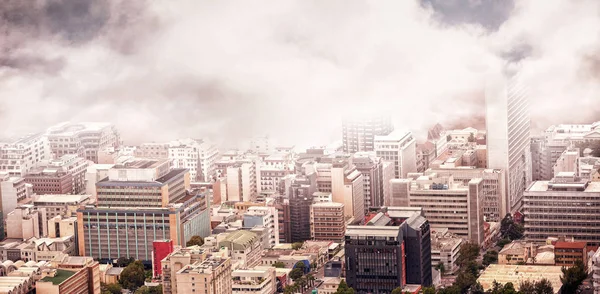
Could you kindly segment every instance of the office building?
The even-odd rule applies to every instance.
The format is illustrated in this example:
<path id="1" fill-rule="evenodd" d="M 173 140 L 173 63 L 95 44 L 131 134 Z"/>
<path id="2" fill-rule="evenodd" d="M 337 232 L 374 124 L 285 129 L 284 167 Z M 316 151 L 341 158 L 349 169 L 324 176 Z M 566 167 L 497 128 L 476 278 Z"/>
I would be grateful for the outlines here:
<path id="1" fill-rule="evenodd" d="M 364 177 L 359 170 L 354 167 L 346 160 L 337 160 L 333 164 L 331 170 L 331 188 L 333 202 L 342 203 L 344 204 L 345 216 L 348 218 L 353 218 L 355 223 L 360 223 L 364 218 L 365 213 L 364 190 Z"/>
<path id="2" fill-rule="evenodd" d="M 34 207 L 38 209 L 46 209 L 47 218 L 51 219 L 57 216 L 76 216 L 76 211 L 81 205 L 85 205 L 89 203 L 90 199 L 89 195 L 40 195 L 35 197 L 33 203 Z"/>
<path id="3" fill-rule="evenodd" d="M 108 177 L 96 184 L 97 201 L 94 206 L 89 205 L 77 210 L 79 243 L 79 253 L 103 260 L 115 259 L 121 256 L 127 256 L 150 262 L 151 258 L 152 244 L 153 240 L 172 239 L 175 245 L 183 245 L 193 236 L 207 237 L 210 233 L 210 208 L 206 195 L 190 190 L 190 182 L 189 173 L 184 169 L 170 169 L 168 160 L 137 159 L 133 158 L 109 170 Z"/>
<path id="4" fill-rule="evenodd" d="M 579 149 L 575 148 L 570 148 L 563 151 L 563 152 L 556 162 L 553 167 L 554 172 L 553 176 L 557 176 L 560 173 L 565 172 L 569 172 L 578 173 L 578 166 L 577 166 L 580 153 Z"/>
<path id="5" fill-rule="evenodd" d="M 46 165 L 41 165 L 28 172 L 24 177 L 26 182 L 32 185 L 34 194 L 79 194 L 84 192 L 86 187 L 85 178 L 85 174 L 89 165 L 90 161 L 84 159 L 75 155 L 64 155 L 56 160 L 52 160 Z"/>
<path id="6" fill-rule="evenodd" d="M 342 127 L 343 151 L 347 153 L 352 153 L 364 151 L 374 151 L 374 144 L 375 136 L 384 136 L 390 134 L 394 129 L 390 116 L 380 115 L 362 115 L 356 114 L 354 115 L 345 115 L 343 118 Z"/>
<path id="7" fill-rule="evenodd" d="M 172 293 L 196 293 L 219 294 L 232 294 L 231 258 L 210 257 L 204 260 L 196 262 L 185 266 L 176 273 L 177 277 L 176 281 L 177 285 L 177 291 L 169 292 L 164 292 L 165 294 Z"/>
<path id="8" fill-rule="evenodd" d="M 405 252 L 402 228 L 393 226 L 348 226 L 345 237 L 346 280 L 349 286 L 359 293 L 389 293 L 396 288 L 406 285 L 405 258 Z"/>
<path id="9" fill-rule="evenodd" d="M 454 181 L 451 177 L 439 177 L 434 174 L 426 176 L 416 174 L 416 179 L 403 179 L 392 182 L 393 189 L 392 204 L 404 204 L 404 206 L 418 207 L 422 208 L 432 228 L 436 230 L 446 228 L 452 233 L 478 244 L 482 244 L 484 240 L 483 197 L 483 180 L 479 178 L 471 179 L 466 186 L 461 182 Z"/>
<path id="10" fill-rule="evenodd" d="M 51 152 L 47 137 L 42 134 L 33 134 L 10 143 L 0 143 L 0 172 L 5 171 L 12 177 L 22 177 L 30 171 L 40 165 L 48 162 L 51 158 Z"/>
<path id="11" fill-rule="evenodd" d="M 352 158 L 352 162 L 358 171 L 363 175 L 364 197 L 364 204 L 365 208 L 376 207 L 380 207 L 384 205 L 384 194 L 385 180 L 390 180 L 394 175 L 384 174 L 386 165 L 382 159 L 375 156 L 375 152 L 361 152 L 359 153 L 355 153 Z"/>
<path id="12" fill-rule="evenodd" d="M 508 212 L 506 209 L 506 194 L 504 180 L 505 182 L 505 175 L 503 170 L 463 167 L 457 167 L 455 168 L 444 168 L 430 169 L 425 172 L 424 175 L 431 175 L 435 174 L 439 177 L 453 177 L 454 181 L 461 182 L 466 186 L 472 180 L 478 178 L 483 179 L 483 205 L 485 221 L 490 222 L 499 222 Z"/>
<path id="13" fill-rule="evenodd" d="M 47 226 L 48 220 L 45 209 L 37 209 L 32 205 L 21 205 L 16 208 L 6 216 L 6 238 L 26 240 L 34 237 L 39 238 L 48 234 Z"/>
<path id="14" fill-rule="evenodd" d="M 261 162 L 259 169 L 260 178 L 259 181 L 259 191 L 279 191 L 280 189 L 281 183 L 285 177 L 293 173 L 294 169 L 293 157 L 291 152 L 281 152 L 272 154 L 264 158 Z"/>
<path id="15" fill-rule="evenodd" d="M 391 161 L 394 165 L 394 174 L 395 178 L 405 178 L 407 174 L 417 172 L 416 151 L 416 141 L 411 132 L 405 132 L 395 131 L 387 135 L 375 137 L 375 146 L 376 156 L 381 158 L 385 161 Z"/>
<path id="16" fill-rule="evenodd" d="M 432 278 L 431 247 L 431 235 L 429 222 L 421 214 L 415 214 L 402 223 L 401 227 L 403 230 L 404 246 L 404 250 L 406 261 L 406 280 L 407 284 L 415 284 L 425 286 L 431 286 L 433 282 Z"/>
<path id="17" fill-rule="evenodd" d="M 524 194 L 524 207 L 523 211 L 525 222 L 525 238 L 530 241 L 537 242 L 543 242 L 550 237 L 561 237 L 572 238 L 577 241 L 586 242 L 590 246 L 600 246 L 600 221 L 597 217 L 600 204 L 600 183 L 577 177 L 574 173 L 561 173 L 550 181 L 535 181 Z"/>
<path id="18" fill-rule="evenodd" d="M 216 145 L 206 140 L 185 139 L 171 142 L 169 145 L 168 158 L 172 160 L 174 168 L 185 168 L 189 170 L 192 181 L 209 182 L 215 178 L 216 174 L 216 162 L 219 158 L 219 152 Z"/>
<path id="19" fill-rule="evenodd" d="M 65 122 L 49 128 L 46 134 L 52 153 L 57 157 L 61 157 L 68 154 L 73 154 L 91 161 L 98 164 L 98 153 L 103 150 L 109 147 L 119 147 L 120 143 L 120 135 L 115 126 L 109 123 L 93 122 L 87 123 L 75 123 Z"/>
<path id="20" fill-rule="evenodd" d="M 255 201 L 258 195 L 256 175 L 257 177 L 256 168 L 256 162 L 248 160 L 244 162 L 238 162 L 231 166 L 227 167 L 227 176 L 226 180 L 227 196 L 227 201 Z"/>
<path id="21" fill-rule="evenodd" d="M 443 229 L 439 230 L 432 230 L 431 235 L 431 266 L 436 267 L 442 263 L 445 273 L 452 273 L 458 270 L 459 268 L 456 262 L 459 256 L 459 252 L 463 239 L 454 234 L 449 233 L 447 229 Z"/>
<path id="22" fill-rule="evenodd" d="M 310 220 L 310 208 L 313 203 L 313 195 L 316 190 L 315 179 L 315 174 L 303 177 L 299 176 L 294 179 L 289 189 L 289 196 L 290 236 L 292 242 L 302 242 L 311 239 Z"/>
<path id="23" fill-rule="evenodd" d="M 244 228 L 252 228 L 257 226 L 261 226 L 267 229 L 268 233 L 268 240 L 269 248 L 278 244 L 280 239 L 279 232 L 279 221 L 278 217 L 279 215 L 275 207 L 259 206 L 253 206 L 248 209 L 243 215 L 243 224 Z"/>
<path id="24" fill-rule="evenodd" d="M 507 211 L 514 212 L 520 210 L 522 206 L 522 197 L 523 193 L 531 181 L 531 165 L 529 101 L 526 88 L 525 88 L 517 71 L 509 65 L 501 75 L 491 77 L 486 86 L 486 116 L 487 138 L 487 160 L 489 168 L 505 170 L 506 180 L 506 190 L 508 201 Z"/>
<path id="25" fill-rule="evenodd" d="M 344 215 L 344 204 L 332 202 L 324 202 L 320 203 L 311 204 L 310 219 L 311 238 L 314 240 L 341 242 L 343 241 L 346 227 L 346 221 Z"/>
<path id="26" fill-rule="evenodd" d="M 177 288 L 177 272 L 181 270 L 185 266 L 203 261 L 209 257 L 207 249 L 199 246 L 193 246 L 189 247 L 174 247 L 174 251 L 161 260 L 161 280 L 163 287 L 163 293 L 178 293 Z"/>

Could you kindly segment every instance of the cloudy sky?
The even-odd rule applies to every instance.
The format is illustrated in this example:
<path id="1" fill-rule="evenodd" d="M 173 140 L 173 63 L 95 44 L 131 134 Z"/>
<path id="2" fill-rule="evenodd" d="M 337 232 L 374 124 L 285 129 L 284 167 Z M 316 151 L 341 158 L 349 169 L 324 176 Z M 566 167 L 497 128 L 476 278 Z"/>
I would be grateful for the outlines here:
<path id="1" fill-rule="evenodd" d="M 230 145 L 240 137 L 268 134 L 282 143 L 319 144 L 338 139 L 341 114 L 359 109 L 385 109 L 392 112 L 397 128 L 412 130 L 419 134 L 437 122 L 450 126 L 482 126 L 484 77 L 508 60 L 521 60 L 525 82 L 530 90 L 534 128 L 543 129 L 552 123 L 600 121 L 600 0 L 517 0 L 472 0 L 370 1 L 348 0 L 208 1 L 186 0 L 155 1 L 143 0 L 2 0 L 0 5 L 0 133 L 6 137 L 36 131 L 61 121 L 112 121 L 120 128 L 126 143 L 167 140 L 179 137 L 207 137 Z"/>

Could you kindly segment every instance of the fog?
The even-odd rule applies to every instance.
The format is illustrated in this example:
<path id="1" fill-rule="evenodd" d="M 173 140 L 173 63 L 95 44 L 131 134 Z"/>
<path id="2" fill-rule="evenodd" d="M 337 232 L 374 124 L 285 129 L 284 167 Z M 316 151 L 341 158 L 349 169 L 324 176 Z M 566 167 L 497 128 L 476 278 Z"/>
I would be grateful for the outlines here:
<path id="1" fill-rule="evenodd" d="M 182 137 L 207 138 L 229 145 L 251 135 L 269 135 L 282 144 L 313 145 L 340 139 L 341 114 L 364 108 L 391 110 L 397 128 L 411 130 L 422 137 L 427 128 L 438 122 L 449 127 L 483 126 L 483 89 L 485 74 L 496 70 L 507 61 L 519 61 L 531 96 L 533 129 L 539 130 L 555 123 L 589 122 L 600 119 L 600 98 L 597 94 L 600 76 L 600 2 L 595 0 L 520 0 L 514 2 L 489 0 L 351 1 L 204 1 L 182 0 L 158 1 L 128 0 L 2 0 L 0 7 L 0 134 L 9 136 L 38 131 L 60 121 L 111 121 L 118 126 L 126 143 L 167 140 Z"/>

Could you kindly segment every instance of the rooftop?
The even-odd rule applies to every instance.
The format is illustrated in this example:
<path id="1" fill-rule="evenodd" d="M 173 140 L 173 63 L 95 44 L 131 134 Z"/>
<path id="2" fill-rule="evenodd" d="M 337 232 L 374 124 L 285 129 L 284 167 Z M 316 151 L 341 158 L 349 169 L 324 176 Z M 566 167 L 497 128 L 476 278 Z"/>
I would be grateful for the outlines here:
<path id="1" fill-rule="evenodd" d="M 59 269 L 57 269 L 55 274 L 54 277 L 48 276 L 44 277 L 41 281 L 48 282 L 52 282 L 53 285 L 59 285 L 72 276 L 77 272 Z"/>
<path id="2" fill-rule="evenodd" d="M 555 250 L 558 249 L 584 249 L 587 245 L 587 243 L 585 242 L 569 242 L 559 241 L 554 244 Z"/>
<path id="3" fill-rule="evenodd" d="M 34 201 L 34 205 L 38 205 L 41 203 L 71 203 L 78 204 L 84 202 L 84 201 L 89 199 L 91 197 L 88 195 L 75 195 L 65 194 L 63 195 L 57 194 L 53 195 L 41 195 L 35 200 Z"/>
<path id="4" fill-rule="evenodd" d="M 348 236 L 371 236 L 392 237 L 398 237 L 400 231 L 400 227 L 394 226 L 348 226 L 345 235 Z"/>
<path id="5" fill-rule="evenodd" d="M 562 282 L 559 280 L 562 273 L 560 266 L 520 265 L 508 265 L 490 264 L 485 270 L 478 279 L 477 281 L 482 284 L 484 290 L 488 290 L 492 288 L 494 280 L 501 284 L 505 284 L 509 282 L 513 283 L 515 286 L 520 285 L 520 283 L 527 280 L 534 281 L 538 281 L 544 278 L 548 279 L 552 285 L 555 293 L 562 287 Z"/>

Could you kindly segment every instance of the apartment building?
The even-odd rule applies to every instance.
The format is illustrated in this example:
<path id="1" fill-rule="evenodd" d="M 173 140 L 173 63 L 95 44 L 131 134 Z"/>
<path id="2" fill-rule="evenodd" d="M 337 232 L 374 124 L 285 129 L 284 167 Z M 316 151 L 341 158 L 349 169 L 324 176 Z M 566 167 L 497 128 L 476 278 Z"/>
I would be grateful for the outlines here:
<path id="1" fill-rule="evenodd" d="M 12 177 L 22 177 L 34 168 L 49 161 L 52 157 L 50 146 L 47 137 L 42 133 L 27 136 L 10 143 L 0 143 L 0 172 L 5 171 Z"/>
<path id="2" fill-rule="evenodd" d="M 574 266 L 576 261 L 579 260 L 583 262 L 583 264 L 587 265 L 588 255 L 587 246 L 587 242 L 569 242 L 559 241 L 554 244 L 555 261 L 555 265 L 560 266 L 570 267 Z"/>
<path id="3" fill-rule="evenodd" d="M 75 216 L 78 208 L 82 205 L 87 205 L 90 201 L 89 195 L 40 195 L 35 197 L 33 204 L 37 209 L 45 209 L 48 220 L 58 216 Z"/>
<path id="4" fill-rule="evenodd" d="M 251 269 L 238 269 L 233 271 L 231 275 L 232 277 L 232 294 L 250 294 L 254 293 L 259 294 L 271 294 L 276 293 L 277 287 L 276 272 L 274 267 L 259 267 Z"/>
<path id="5" fill-rule="evenodd" d="M 19 205 L 17 204 L 29 198 L 30 198 L 33 193 L 31 185 L 26 183 L 25 179 L 20 177 L 13 177 L 6 173 L 0 173 L 0 201 L 2 213 L 4 217 L 5 217 Z"/>
<path id="6" fill-rule="evenodd" d="M 600 207 L 600 183 L 578 177 L 572 173 L 559 173 L 552 181 L 538 181 L 533 183 L 524 194 L 524 207 L 523 211 L 525 222 L 525 238 L 530 241 L 537 242 L 543 242 L 550 237 L 561 237 L 572 238 L 577 241 L 586 242 L 590 246 L 600 246 L 600 219 L 598 215 L 598 207 Z"/>
<path id="7" fill-rule="evenodd" d="M 332 202 L 323 202 L 319 203 L 311 204 L 310 221 L 311 236 L 313 240 L 343 242 L 346 228 L 346 221 L 344 215 L 344 204 Z"/>
<path id="8" fill-rule="evenodd" d="M 240 267 L 251 268 L 260 264 L 260 257 L 263 249 L 258 235 L 252 232 L 243 230 L 238 230 L 228 234 L 223 240 L 219 241 L 219 246 L 230 250 L 233 261 L 232 263 L 239 263 Z"/>
<path id="9" fill-rule="evenodd" d="M 375 152 L 361 152 L 353 154 L 352 162 L 358 171 L 363 175 L 364 197 L 365 208 L 376 207 L 380 207 L 384 205 L 384 194 L 386 183 L 394 177 L 394 172 L 390 173 L 391 169 L 385 168 L 391 163 L 386 163 L 380 157 L 375 156 Z"/>
<path id="10" fill-rule="evenodd" d="M 271 247 L 279 244 L 279 221 L 278 217 L 279 215 L 275 207 L 259 206 L 253 206 L 248 209 L 243 215 L 243 224 L 244 228 L 252 228 L 257 226 L 261 226 L 266 228 L 268 232 L 269 239 L 268 243 L 270 248 Z"/>

